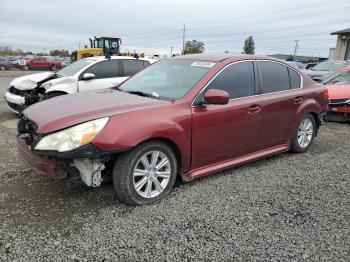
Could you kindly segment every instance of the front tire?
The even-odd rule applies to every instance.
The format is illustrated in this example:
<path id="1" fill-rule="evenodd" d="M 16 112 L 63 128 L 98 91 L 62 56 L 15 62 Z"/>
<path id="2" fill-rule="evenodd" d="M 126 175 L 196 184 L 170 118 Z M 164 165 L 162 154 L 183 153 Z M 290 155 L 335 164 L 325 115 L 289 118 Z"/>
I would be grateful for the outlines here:
<path id="1" fill-rule="evenodd" d="M 177 170 L 177 162 L 176 157 L 172 149 L 167 144 L 160 141 L 151 141 L 142 144 L 119 156 L 116 161 L 113 172 L 113 182 L 117 197 L 120 201 L 130 205 L 140 205 L 154 202 L 169 194 L 173 187 L 176 180 Z"/>
<path id="2" fill-rule="evenodd" d="M 24 65 L 23 68 L 24 71 L 28 71 L 29 70 L 29 66 L 28 65 Z"/>
<path id="3" fill-rule="evenodd" d="M 296 132 L 292 140 L 291 145 L 291 151 L 294 153 L 303 153 L 307 151 L 311 146 L 316 133 L 316 123 L 314 117 L 310 114 L 309 114 L 303 118 L 300 122 Z"/>
<path id="4" fill-rule="evenodd" d="M 57 66 L 55 65 L 51 65 L 50 70 L 52 71 L 56 71 L 57 70 Z"/>
<path id="5" fill-rule="evenodd" d="M 0 71 L 5 71 L 6 69 L 6 67 L 4 66 L 0 66 Z"/>

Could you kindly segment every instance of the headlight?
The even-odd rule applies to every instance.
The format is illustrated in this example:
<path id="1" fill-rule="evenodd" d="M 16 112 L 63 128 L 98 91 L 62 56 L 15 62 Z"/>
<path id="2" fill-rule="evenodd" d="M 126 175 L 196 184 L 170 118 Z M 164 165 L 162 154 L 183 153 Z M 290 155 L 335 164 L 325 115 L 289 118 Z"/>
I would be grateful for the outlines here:
<path id="1" fill-rule="evenodd" d="M 91 142 L 94 138 L 104 127 L 107 123 L 109 119 L 108 117 L 104 118 L 98 119 L 83 123 L 55 133 L 50 134 L 42 138 L 39 142 L 35 147 L 36 150 L 54 150 L 60 152 L 64 152 L 72 150 L 80 147 Z"/>

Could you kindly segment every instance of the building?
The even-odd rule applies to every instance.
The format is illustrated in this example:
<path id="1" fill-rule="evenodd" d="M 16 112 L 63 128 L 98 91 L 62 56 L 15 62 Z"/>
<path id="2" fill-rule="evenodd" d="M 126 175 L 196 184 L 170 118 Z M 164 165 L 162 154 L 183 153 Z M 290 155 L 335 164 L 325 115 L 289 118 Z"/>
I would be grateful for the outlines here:
<path id="1" fill-rule="evenodd" d="M 331 33 L 331 35 L 337 35 L 336 49 L 334 55 L 334 59 L 339 60 L 350 60 L 350 28 L 346 29 L 338 31 Z"/>

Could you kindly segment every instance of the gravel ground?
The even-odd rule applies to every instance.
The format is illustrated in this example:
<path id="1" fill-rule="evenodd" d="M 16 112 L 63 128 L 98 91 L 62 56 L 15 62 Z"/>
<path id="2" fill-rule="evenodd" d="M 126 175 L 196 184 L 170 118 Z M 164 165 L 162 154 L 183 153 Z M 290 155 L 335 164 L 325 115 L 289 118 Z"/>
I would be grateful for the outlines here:
<path id="1" fill-rule="evenodd" d="M 15 136 L 16 116 L 8 111 L 2 98 L 0 104 L 0 173 L 0 261 L 43 261 L 189 261 L 195 260 L 241 261 L 350 261 L 350 164 L 349 160 L 350 142 L 349 124 L 327 123 L 321 130 L 310 151 L 300 155 L 287 153 L 223 172 L 192 182 L 178 185 L 171 194 L 160 202 L 149 206 L 129 207 L 117 202 L 110 183 L 94 189 L 81 185 L 50 181 L 35 175 L 17 160 L 15 148 Z M 0 77 L 0 92 L 3 96 L 11 78 Z"/>

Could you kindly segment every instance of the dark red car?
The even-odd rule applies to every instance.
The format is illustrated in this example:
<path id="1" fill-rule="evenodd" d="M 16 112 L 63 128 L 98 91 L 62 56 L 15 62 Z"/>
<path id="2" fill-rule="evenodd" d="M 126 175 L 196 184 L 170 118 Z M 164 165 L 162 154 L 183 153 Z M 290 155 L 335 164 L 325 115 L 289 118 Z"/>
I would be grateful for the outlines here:
<path id="1" fill-rule="evenodd" d="M 26 63 L 19 66 L 24 70 L 30 70 L 35 69 L 48 70 L 55 71 L 58 69 L 62 68 L 62 64 L 61 62 L 49 57 L 39 56 L 40 57 L 36 57 L 26 60 Z"/>
<path id="2" fill-rule="evenodd" d="M 18 149 L 21 156 L 36 173 L 53 178 L 80 177 L 89 186 L 99 186 L 108 176 L 112 176 L 117 196 L 123 202 L 133 205 L 148 203 L 161 198 L 170 192 L 178 175 L 186 182 L 231 167 L 276 154 L 289 151 L 301 153 L 309 149 L 321 123 L 320 120 L 327 108 L 327 100 L 324 86 L 313 81 L 305 75 L 284 62 L 269 57 L 238 55 L 216 55 L 202 54 L 176 57 L 159 61 L 127 80 L 115 90 L 107 90 L 103 92 L 83 93 L 59 97 L 38 103 L 26 109 L 18 125 Z"/>

